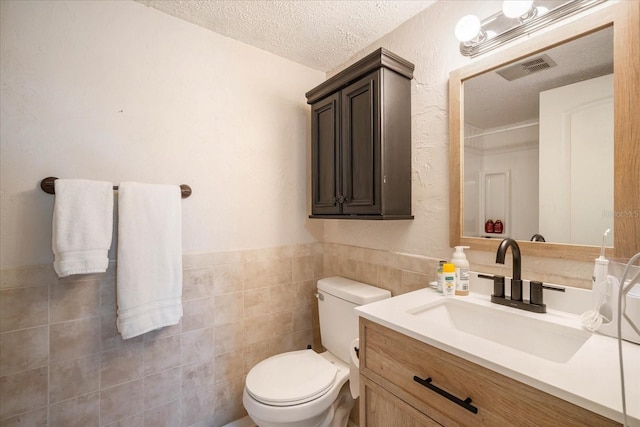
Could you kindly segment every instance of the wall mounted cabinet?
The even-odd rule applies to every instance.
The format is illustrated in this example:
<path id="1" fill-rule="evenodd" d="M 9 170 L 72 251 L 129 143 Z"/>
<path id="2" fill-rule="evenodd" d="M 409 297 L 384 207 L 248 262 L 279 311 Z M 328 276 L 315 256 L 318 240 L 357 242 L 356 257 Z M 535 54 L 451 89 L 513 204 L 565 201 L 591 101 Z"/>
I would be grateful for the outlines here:
<path id="1" fill-rule="evenodd" d="M 384 49 L 379 49 L 307 93 L 307 101 L 312 107 L 312 218 L 379 219 L 411 219 L 411 120 L 411 81 L 414 65 Z"/>

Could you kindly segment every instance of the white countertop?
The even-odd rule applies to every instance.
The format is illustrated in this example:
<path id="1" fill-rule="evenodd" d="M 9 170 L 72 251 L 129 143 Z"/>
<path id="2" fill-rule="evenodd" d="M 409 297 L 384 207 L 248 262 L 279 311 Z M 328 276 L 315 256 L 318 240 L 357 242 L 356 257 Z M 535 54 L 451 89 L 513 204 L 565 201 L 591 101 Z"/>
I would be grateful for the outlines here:
<path id="1" fill-rule="evenodd" d="M 460 331 L 442 328 L 437 324 L 430 324 L 407 312 L 408 309 L 438 301 L 445 297 L 431 289 L 423 289 L 355 308 L 358 315 L 423 342 L 509 377 L 604 416 L 623 423 L 618 348 L 618 340 L 594 332 L 574 355 L 565 363 L 554 362 Z M 640 346 L 623 340 L 623 363 L 625 375 L 627 413 L 629 426 L 640 427 Z M 579 315 L 550 309 L 544 314 L 532 313 L 491 303 L 489 295 L 472 293 L 468 296 L 451 297 L 499 310 L 563 325 L 582 329 Z M 504 328 L 511 327 L 505 323 Z"/>

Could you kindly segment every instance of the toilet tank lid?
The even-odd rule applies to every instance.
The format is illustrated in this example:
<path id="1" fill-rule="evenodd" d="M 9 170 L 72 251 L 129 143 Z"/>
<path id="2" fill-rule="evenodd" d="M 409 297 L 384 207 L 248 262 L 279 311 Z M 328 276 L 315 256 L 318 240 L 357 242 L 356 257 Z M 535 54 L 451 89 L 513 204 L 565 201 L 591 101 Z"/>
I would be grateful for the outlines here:
<path id="1" fill-rule="evenodd" d="M 348 301 L 358 305 L 362 305 L 392 297 L 389 291 L 360 282 L 345 278 L 336 276 L 318 280 L 318 289 L 334 296 Z"/>

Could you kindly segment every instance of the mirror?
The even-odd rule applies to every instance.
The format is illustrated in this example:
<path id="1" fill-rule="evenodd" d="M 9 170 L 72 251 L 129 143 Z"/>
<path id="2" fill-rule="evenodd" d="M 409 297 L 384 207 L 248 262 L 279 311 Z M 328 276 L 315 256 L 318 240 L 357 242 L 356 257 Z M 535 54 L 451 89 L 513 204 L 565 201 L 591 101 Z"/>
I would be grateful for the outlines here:
<path id="1" fill-rule="evenodd" d="M 509 237 L 519 240 L 529 240 L 533 237 L 547 242 L 596 245 L 601 244 L 604 230 L 613 228 L 613 28 L 609 26 L 496 69 L 470 78 L 462 82 L 463 113 L 464 167 L 463 233 L 465 237 L 503 238 Z M 612 236 L 607 243 L 612 245 Z"/>
<path id="2" fill-rule="evenodd" d="M 495 250 L 500 240 L 508 236 L 519 240 L 521 248 L 534 255 L 589 260 L 596 256 L 605 229 L 612 228 L 614 238 L 608 237 L 609 254 L 627 258 L 640 250 L 640 173 L 638 169 L 640 150 L 637 138 L 640 101 L 628 92 L 639 84 L 637 47 L 639 36 L 637 6 L 622 2 L 586 15 L 579 19 L 451 73 L 450 79 L 451 191 L 451 245 L 470 245 L 473 249 Z"/>

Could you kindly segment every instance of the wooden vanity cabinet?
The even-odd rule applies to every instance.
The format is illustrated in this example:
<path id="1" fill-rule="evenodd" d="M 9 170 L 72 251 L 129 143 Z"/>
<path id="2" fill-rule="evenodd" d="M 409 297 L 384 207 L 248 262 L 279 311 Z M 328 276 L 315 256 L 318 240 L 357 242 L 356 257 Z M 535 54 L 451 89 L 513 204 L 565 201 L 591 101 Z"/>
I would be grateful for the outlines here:
<path id="1" fill-rule="evenodd" d="M 365 319 L 360 318 L 360 416 L 361 426 L 373 427 L 395 425 L 393 419 L 403 419 L 412 420 L 406 425 L 486 426 L 620 426 L 621 424 L 534 388 Z M 428 382 L 433 388 L 443 390 L 441 394 L 417 382 L 414 377 Z"/>
<path id="2" fill-rule="evenodd" d="M 312 158 L 312 218 L 385 219 L 412 219 L 411 210 L 411 81 L 414 65 L 383 49 L 379 49 L 307 93 L 307 102 L 311 104 Z"/>

